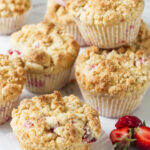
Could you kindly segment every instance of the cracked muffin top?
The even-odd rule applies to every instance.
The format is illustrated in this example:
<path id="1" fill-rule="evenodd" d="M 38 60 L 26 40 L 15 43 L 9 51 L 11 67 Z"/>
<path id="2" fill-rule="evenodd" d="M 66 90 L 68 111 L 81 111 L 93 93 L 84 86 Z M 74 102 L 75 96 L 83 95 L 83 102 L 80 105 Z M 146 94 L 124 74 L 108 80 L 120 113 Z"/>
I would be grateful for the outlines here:
<path id="1" fill-rule="evenodd" d="M 79 49 L 80 47 L 70 34 L 66 33 L 62 28 L 57 26 L 52 23 L 48 24 L 44 23 L 41 23 L 37 25 L 28 25 L 24 26 L 21 30 L 15 33 L 11 36 L 11 47 L 20 51 L 21 52 L 21 56 L 25 63 L 25 68 L 27 72 L 34 73 L 57 73 L 62 71 L 65 69 L 67 69 L 72 66 L 78 54 Z"/>
<path id="2" fill-rule="evenodd" d="M 141 14 L 144 8 L 144 0 L 67 0 L 67 6 L 66 4 L 67 9 L 72 15 L 83 22 L 87 24 L 98 24 L 107 25 L 118 24 L 119 22 L 128 21 L 136 19 L 141 16 Z"/>
<path id="3" fill-rule="evenodd" d="M 71 16 L 66 8 L 58 3 L 58 0 L 48 0 L 47 8 L 47 12 L 45 16 L 45 21 L 48 22 L 53 22 L 59 24 L 70 24 L 75 23 L 73 17 Z"/>
<path id="4" fill-rule="evenodd" d="M 23 68 L 24 67 L 23 63 L 20 58 L 10 58 L 9 56 L 0 54 L 0 59 L 0 103 L 5 103 L 13 100 L 18 97 L 21 93 L 25 82 L 25 72 Z"/>
<path id="5" fill-rule="evenodd" d="M 6 18 L 20 15 L 24 13 L 30 9 L 31 5 L 31 1 L 29 0 L 0 0 L 0 17 Z"/>
<path id="6" fill-rule="evenodd" d="M 33 150 L 50 149 L 63 150 L 70 149 L 77 150 L 80 146 L 82 150 L 82 146 L 95 142 L 100 136 L 101 129 L 100 124 L 98 113 L 92 108 L 87 104 L 82 102 L 76 97 L 74 95 L 63 97 L 59 92 L 55 91 L 53 94 L 41 96 L 23 100 L 18 108 L 13 111 L 12 115 L 13 119 L 12 120 L 11 125 L 16 136 L 19 141 L 22 145 L 26 145 L 26 149 L 35 149 Z"/>

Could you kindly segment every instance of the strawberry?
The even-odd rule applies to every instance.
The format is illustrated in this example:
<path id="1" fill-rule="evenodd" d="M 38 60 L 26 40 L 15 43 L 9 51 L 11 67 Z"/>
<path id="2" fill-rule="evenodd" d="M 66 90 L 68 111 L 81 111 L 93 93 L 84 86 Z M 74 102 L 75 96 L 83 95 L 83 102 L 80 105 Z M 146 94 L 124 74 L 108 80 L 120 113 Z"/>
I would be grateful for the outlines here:
<path id="1" fill-rule="evenodd" d="M 119 119 L 115 126 L 116 126 L 117 129 L 125 127 L 134 128 L 139 126 L 143 124 L 142 123 L 140 119 L 135 116 L 126 116 L 119 118 Z"/>
<path id="2" fill-rule="evenodd" d="M 139 127 L 134 129 L 135 134 L 134 132 L 134 134 L 136 139 L 136 143 L 137 147 L 141 150 L 150 150 L 150 128 L 149 127 L 141 126 Z"/>
<path id="3" fill-rule="evenodd" d="M 128 127 L 123 127 L 125 128 L 117 129 L 113 130 L 110 135 L 110 138 L 115 147 L 115 148 L 125 150 L 129 148 L 131 143 L 132 142 L 136 140 L 132 139 L 132 129 L 131 129 Z"/>
<path id="4" fill-rule="evenodd" d="M 92 137 L 92 136 L 89 129 L 88 128 L 84 128 L 85 133 L 84 134 L 82 138 L 83 142 L 87 142 L 88 144 L 96 142 L 98 140 L 94 137 Z"/>

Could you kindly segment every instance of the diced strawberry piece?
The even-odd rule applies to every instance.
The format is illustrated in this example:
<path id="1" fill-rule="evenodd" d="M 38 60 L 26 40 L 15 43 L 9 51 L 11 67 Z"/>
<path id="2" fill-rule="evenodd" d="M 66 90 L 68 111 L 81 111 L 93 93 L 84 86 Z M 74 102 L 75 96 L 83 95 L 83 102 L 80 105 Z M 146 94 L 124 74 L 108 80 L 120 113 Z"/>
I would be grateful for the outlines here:
<path id="1" fill-rule="evenodd" d="M 9 55 L 12 55 L 13 54 L 13 50 L 9 49 L 8 52 Z"/>
<path id="2" fill-rule="evenodd" d="M 50 132 L 53 133 L 54 133 L 54 128 L 50 128 Z"/>
<path id="3" fill-rule="evenodd" d="M 14 50 L 14 52 L 15 52 L 19 55 L 21 55 L 21 52 L 17 50 Z"/>
<path id="4" fill-rule="evenodd" d="M 92 70 L 96 68 L 97 64 L 93 64 L 90 66 L 90 70 Z"/>
<path id="5" fill-rule="evenodd" d="M 119 119 L 115 126 L 116 126 L 117 129 L 125 127 L 134 128 L 139 126 L 143 124 L 142 123 L 140 119 L 135 116 L 126 116 L 119 118 Z"/>
<path id="6" fill-rule="evenodd" d="M 143 59 L 141 58 L 139 58 L 139 61 L 142 65 L 143 63 Z"/>
<path id="7" fill-rule="evenodd" d="M 89 133 L 88 129 L 84 128 L 85 133 L 84 134 L 82 138 L 83 141 L 89 144 L 92 143 L 96 142 L 98 140 L 96 138 L 91 136 L 90 131 Z"/>
<path id="8" fill-rule="evenodd" d="M 88 144 L 93 143 L 97 141 L 96 138 L 93 138 L 87 141 Z"/>
<path id="9" fill-rule="evenodd" d="M 96 65 L 93 64 L 93 66 L 92 64 L 90 68 L 93 69 L 94 69 Z"/>
<path id="10" fill-rule="evenodd" d="M 136 142 L 137 147 L 141 150 L 150 150 L 150 128 L 149 127 L 141 126 L 135 129 L 135 137 L 137 141 Z"/>
<path id="11" fill-rule="evenodd" d="M 31 128 L 35 125 L 29 120 L 27 120 L 26 122 L 25 120 L 24 127 L 29 128 Z"/>

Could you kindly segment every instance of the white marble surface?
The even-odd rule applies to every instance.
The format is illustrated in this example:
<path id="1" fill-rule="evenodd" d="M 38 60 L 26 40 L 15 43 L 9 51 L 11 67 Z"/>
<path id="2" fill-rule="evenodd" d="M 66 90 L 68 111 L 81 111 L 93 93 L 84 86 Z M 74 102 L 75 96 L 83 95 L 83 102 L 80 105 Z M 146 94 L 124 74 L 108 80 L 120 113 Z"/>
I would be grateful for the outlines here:
<path id="1" fill-rule="evenodd" d="M 0 150 L 12 150 L 12 144 L 13 146 L 13 150 L 19 150 L 18 145 L 16 141 L 14 135 L 13 137 L 12 131 L 9 125 L 9 123 L 6 124 L 0 127 Z M 46 9 L 46 0 L 33 0 L 32 5 L 33 5 L 32 9 L 31 14 L 27 22 L 29 24 L 33 23 L 37 23 L 43 20 L 43 17 L 45 13 Z M 143 120 L 146 120 L 148 126 L 149 124 L 150 126 L 150 99 L 149 101 L 150 95 L 150 89 L 146 94 L 141 105 L 140 106 L 133 114 L 133 115 L 137 115 L 139 117 Z M 114 128 L 114 124 L 115 124 L 117 120 L 113 119 L 109 119 L 101 117 L 101 122 L 103 130 L 109 135 L 111 130 Z M 6 52 L 10 47 L 9 40 L 9 36 L 0 36 L 0 53 L 6 53 Z M 70 85 L 63 90 L 62 89 L 63 95 L 65 95 L 74 94 L 82 98 L 79 90 L 77 86 L 77 85 L 72 84 L 74 85 Z M 145 9 L 143 14 L 143 18 L 149 25 L 150 27 L 150 15 L 149 17 L 150 11 L 150 0 L 146 0 L 146 4 Z M 31 97 L 35 95 L 29 92 L 24 89 L 23 93 L 20 98 L 20 100 L 26 97 Z M 111 150 L 106 148 L 106 149 L 103 150 Z M 135 148 L 131 148 L 131 150 L 132 150 Z M 9 139 L 9 143 L 8 141 Z"/>

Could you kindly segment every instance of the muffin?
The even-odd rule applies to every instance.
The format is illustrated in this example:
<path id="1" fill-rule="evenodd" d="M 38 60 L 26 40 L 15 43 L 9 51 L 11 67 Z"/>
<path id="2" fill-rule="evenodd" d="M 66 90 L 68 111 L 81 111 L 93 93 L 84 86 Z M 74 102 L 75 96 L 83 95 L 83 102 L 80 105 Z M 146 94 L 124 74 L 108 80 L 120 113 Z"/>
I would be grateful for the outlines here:
<path id="1" fill-rule="evenodd" d="M 84 40 L 75 22 L 73 18 L 68 12 L 68 10 L 64 7 L 65 3 L 65 0 L 48 0 L 47 12 L 45 16 L 45 20 L 47 23 L 52 22 L 56 23 L 58 25 L 63 26 L 66 31 L 67 32 L 71 34 L 74 38 L 81 46 L 85 46 L 87 45 Z"/>
<path id="2" fill-rule="evenodd" d="M 30 0 L 1 0 L 0 3 L 0 34 L 2 35 L 6 34 L 10 34 L 16 31 L 22 27 L 25 23 L 28 16 L 30 7 L 31 7 L 31 3 Z"/>
<path id="3" fill-rule="evenodd" d="M 137 41 L 133 44 L 109 51 L 104 50 L 100 50 L 96 47 L 91 47 L 81 54 L 77 60 L 76 69 L 76 77 L 78 84 L 80 88 L 85 101 L 87 102 L 94 108 L 98 111 L 100 115 L 107 117 L 113 118 L 117 118 L 122 116 L 131 114 L 140 104 L 142 99 L 150 84 L 150 34 L 147 35 L 146 28 L 142 28 Z M 149 46 L 145 44 L 143 47 L 143 43 L 148 43 L 149 40 Z M 142 37 L 141 43 L 139 42 Z"/>
<path id="4" fill-rule="evenodd" d="M 41 96 L 23 100 L 18 108 L 14 110 L 12 114 L 13 118 L 11 124 L 14 133 L 22 149 L 23 150 L 64 150 L 90 150 L 91 144 L 97 141 L 100 136 L 101 130 L 99 118 L 98 113 L 87 104 L 83 103 L 76 97 L 74 95 L 63 97 L 59 92 L 55 91 L 53 94 Z"/>
<path id="5" fill-rule="evenodd" d="M 133 42 L 136 38 L 137 37 L 140 26 L 141 20 L 141 15 L 143 11 L 144 7 L 144 0 L 123 0 L 125 1 L 119 0 L 67 0 L 66 8 L 69 12 L 74 18 L 84 39 L 87 44 L 96 46 L 100 48 L 109 49 L 119 47 L 128 43 Z"/>
<path id="6" fill-rule="evenodd" d="M 60 89 L 65 86 L 69 79 L 70 73 L 75 60 L 78 54 L 79 49 L 79 45 L 77 43 L 72 37 L 71 35 L 65 32 L 62 28 L 55 25 L 53 23 L 49 24 L 43 23 L 39 23 L 41 24 L 33 25 L 29 25 L 25 26 L 19 31 L 11 35 L 11 47 L 16 50 L 20 55 L 25 63 L 26 77 L 27 79 L 26 86 L 29 91 L 37 93 L 46 93 L 54 91 L 52 90 Z"/>
<path id="7" fill-rule="evenodd" d="M 12 110 L 16 105 L 18 98 L 22 91 L 24 83 L 25 83 L 25 73 L 23 67 L 23 63 L 20 58 L 14 59 L 13 59 L 6 55 L 2 55 L 1 53 L 0 58 L 0 95 L 0 124 L 2 124 L 9 120 L 10 119 Z"/>

